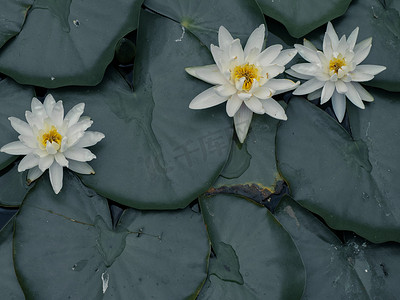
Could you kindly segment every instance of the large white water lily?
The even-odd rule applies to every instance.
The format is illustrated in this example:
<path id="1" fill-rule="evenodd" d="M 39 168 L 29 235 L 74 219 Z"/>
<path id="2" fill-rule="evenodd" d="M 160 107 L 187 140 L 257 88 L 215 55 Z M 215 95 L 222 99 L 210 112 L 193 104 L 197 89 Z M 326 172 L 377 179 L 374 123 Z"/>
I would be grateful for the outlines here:
<path id="1" fill-rule="evenodd" d="M 373 79 L 375 75 L 386 69 L 386 67 L 377 65 L 359 65 L 369 54 L 372 44 L 372 38 L 369 38 L 357 44 L 356 44 L 359 28 L 354 29 L 348 38 L 344 35 L 340 39 L 329 21 L 323 42 L 323 51 L 318 51 L 311 42 L 304 40 L 304 45 L 296 44 L 295 47 L 300 55 L 310 63 L 302 63 L 294 65 L 286 72 L 295 77 L 308 80 L 296 89 L 292 94 L 299 95 L 309 94 L 308 99 L 312 100 L 320 97 L 322 105 L 332 98 L 332 107 L 340 123 L 343 120 L 346 108 L 346 97 L 355 105 L 361 109 L 365 108 L 363 101 L 371 102 L 375 99 L 367 90 L 363 88 L 359 82 L 364 82 Z"/>
<path id="2" fill-rule="evenodd" d="M 104 138 L 104 134 L 99 132 L 89 131 L 85 131 L 92 125 L 93 121 L 88 117 L 82 117 L 85 105 L 82 103 L 76 105 L 64 116 L 64 108 L 61 100 L 56 102 L 50 93 L 45 99 L 43 105 L 37 98 L 33 98 L 31 104 L 31 111 L 25 111 L 26 122 L 14 117 L 9 118 L 12 127 L 20 134 L 18 137 L 19 141 L 12 142 L 2 147 L 0 151 L 13 155 L 25 155 L 18 165 L 18 171 L 22 172 L 29 169 L 27 177 L 28 182 L 32 182 L 41 176 L 49 168 L 50 181 L 53 189 L 56 194 L 60 193 L 63 183 L 63 167 L 66 167 L 78 173 L 85 174 L 95 174 L 92 168 L 87 162 L 97 157 L 91 151 L 85 148 L 95 144 Z"/>
<path id="3" fill-rule="evenodd" d="M 265 26 L 262 24 L 251 33 L 244 50 L 239 39 L 234 39 L 224 26 L 220 26 L 218 36 L 219 46 L 211 45 L 211 52 L 216 64 L 189 68 L 184 69 L 191 75 L 208 83 L 215 85 L 201 93 L 192 100 L 189 106 L 192 109 L 203 109 L 218 105 L 226 101 L 226 111 L 229 117 L 233 117 L 237 136 L 242 144 L 245 140 L 251 121 L 253 113 L 261 114 L 265 113 L 275 118 L 283 120 L 287 119 L 284 109 L 271 97 L 295 88 L 299 83 L 284 79 L 273 79 L 278 75 L 284 72 L 286 64 L 296 55 L 297 49 L 282 50 L 282 45 L 273 45 L 262 51 L 265 35 Z"/>

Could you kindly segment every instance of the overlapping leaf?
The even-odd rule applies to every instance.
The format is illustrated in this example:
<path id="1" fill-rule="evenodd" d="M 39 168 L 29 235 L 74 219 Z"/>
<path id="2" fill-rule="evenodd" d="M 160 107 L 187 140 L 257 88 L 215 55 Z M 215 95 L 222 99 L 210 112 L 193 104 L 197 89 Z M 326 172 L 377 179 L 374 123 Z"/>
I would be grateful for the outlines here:
<path id="1" fill-rule="evenodd" d="M 398 281 L 400 269 L 400 246 L 394 242 L 380 245 L 373 244 L 359 238 L 352 238 L 344 243 L 314 216 L 287 196 L 279 205 L 274 215 L 290 234 L 300 253 L 306 270 L 306 287 L 303 295 L 304 299 L 314 300 L 323 299 L 397 299 L 400 292 Z"/>
<path id="2" fill-rule="evenodd" d="M 0 172 L 0 206 L 9 206 L 14 207 L 19 206 L 22 202 L 26 194 L 32 186 L 34 184 L 28 185 L 27 180 L 27 172 L 18 172 L 18 163 L 20 162 L 16 162 Z"/>
<path id="3" fill-rule="evenodd" d="M 400 187 L 397 183 L 400 173 L 400 129 L 395 122 L 385 120 L 396 120 L 400 109 L 400 103 L 397 95 L 374 90 L 375 101 L 367 105 L 365 110 L 361 110 L 348 103 L 352 138 L 333 118 L 303 98 L 292 98 L 287 110 L 288 120 L 278 128 L 277 139 L 277 152 L 278 166 L 283 176 L 288 182 L 294 199 L 308 209 L 322 216 L 328 224 L 334 228 L 353 231 L 374 242 L 400 241 L 400 205 L 398 198 Z"/>
<path id="4" fill-rule="evenodd" d="M 234 196 L 221 195 L 210 198 L 202 198 L 200 202 L 203 216 L 205 221 L 213 249 L 216 257 L 210 259 L 210 266 L 208 279 L 198 299 L 300 299 L 304 286 L 304 268 L 296 248 L 288 234 L 266 208 L 258 206 L 252 203 Z"/>
<path id="5" fill-rule="evenodd" d="M 44 0 L 36 0 L 30 9 L 23 27 L 21 31 L 15 39 L 9 41 L 0 51 L 0 72 L 4 73 L 13 78 L 20 83 L 52 88 L 69 85 L 94 85 L 100 82 L 107 66 L 113 58 L 115 47 L 119 39 L 129 32 L 137 28 L 139 13 L 142 0 L 120 0 L 112 1 L 100 0 L 78 1 L 64 0 L 60 1 Z"/>
<path id="6" fill-rule="evenodd" d="M 15 268 L 25 295 L 30 299 L 78 298 L 93 299 L 165 298 L 176 299 L 185 299 L 196 295 L 205 279 L 209 249 L 209 245 L 201 215 L 194 212 L 189 208 L 182 211 L 158 212 L 143 212 L 130 209 L 126 210 L 116 228 L 112 227 L 107 201 L 82 185 L 77 177 L 65 171 L 64 186 L 59 195 L 55 195 L 46 177 L 40 180 L 25 199 L 17 216 L 14 238 Z"/>
<path id="7" fill-rule="evenodd" d="M 325 23 L 344 14 L 349 5 L 352 0 L 335 0 L 329 1 L 307 0 L 256 0 L 259 4 L 264 14 L 279 21 L 279 22 L 283 23 L 291 35 L 298 38 L 310 32 Z"/>

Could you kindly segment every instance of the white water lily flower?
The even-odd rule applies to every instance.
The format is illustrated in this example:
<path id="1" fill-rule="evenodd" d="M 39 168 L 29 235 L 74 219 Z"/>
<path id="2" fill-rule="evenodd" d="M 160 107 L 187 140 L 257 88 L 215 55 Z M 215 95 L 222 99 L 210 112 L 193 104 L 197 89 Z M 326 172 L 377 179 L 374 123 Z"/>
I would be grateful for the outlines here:
<path id="1" fill-rule="evenodd" d="M 278 75 L 284 72 L 284 67 L 297 53 L 297 49 L 282 50 L 282 45 L 273 45 L 262 51 L 265 35 L 265 26 L 262 24 L 252 32 L 243 51 L 239 38 L 234 40 L 225 27 L 221 26 L 218 33 L 219 46 L 211 45 L 211 52 L 216 64 L 197 67 L 192 67 L 184 69 L 191 75 L 208 83 L 215 85 L 201 93 L 192 100 L 189 106 L 192 109 L 202 109 L 212 107 L 227 101 L 226 110 L 228 116 L 233 117 L 237 136 L 242 144 L 245 140 L 251 121 L 253 113 L 261 114 L 265 113 L 275 118 L 283 120 L 287 119 L 285 112 L 279 103 L 271 97 L 295 88 L 299 84 L 285 79 L 273 79 Z"/>
<path id="2" fill-rule="evenodd" d="M 26 122 L 14 117 L 9 118 L 11 125 L 19 134 L 19 141 L 12 142 L 2 147 L 0 151 L 13 155 L 25 155 L 18 165 L 18 171 L 22 172 L 29 169 L 27 177 L 29 183 L 42 176 L 43 172 L 49 169 L 50 180 L 53 189 L 56 194 L 60 193 L 63 183 L 63 167 L 66 167 L 78 173 L 85 174 L 94 174 L 94 171 L 90 165 L 85 163 L 97 157 L 91 151 L 84 148 L 94 145 L 104 138 L 104 134 L 99 132 L 85 131 L 94 123 L 87 117 L 81 117 L 85 104 L 81 103 L 74 106 L 67 114 L 64 119 L 64 108 L 61 100 L 56 103 L 52 95 L 48 94 L 43 104 L 38 99 L 34 97 L 31 103 L 31 111 L 25 111 Z"/>
<path id="3" fill-rule="evenodd" d="M 317 50 L 311 42 L 304 40 L 304 45 L 296 44 L 295 47 L 300 55 L 310 63 L 302 63 L 294 65 L 286 72 L 295 77 L 308 80 L 297 88 L 292 94 L 299 95 L 309 94 L 308 99 L 311 100 L 321 97 L 321 105 L 332 99 L 332 107 L 338 119 L 341 123 L 345 115 L 346 105 L 346 97 L 355 105 L 361 109 L 365 108 L 363 101 L 370 102 L 374 100 L 373 96 L 361 86 L 360 82 L 370 81 L 374 76 L 386 69 L 386 67 L 377 65 L 359 65 L 369 54 L 372 45 L 372 38 L 369 38 L 357 44 L 356 44 L 359 28 L 354 29 L 348 38 L 344 35 L 339 39 L 331 23 L 329 21 L 323 42 L 323 52 Z"/>

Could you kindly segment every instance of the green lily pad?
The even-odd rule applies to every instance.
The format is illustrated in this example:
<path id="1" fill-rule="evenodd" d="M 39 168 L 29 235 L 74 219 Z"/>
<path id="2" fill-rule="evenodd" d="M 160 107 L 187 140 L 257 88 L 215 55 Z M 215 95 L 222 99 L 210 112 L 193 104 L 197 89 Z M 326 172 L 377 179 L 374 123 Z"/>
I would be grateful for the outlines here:
<path id="1" fill-rule="evenodd" d="M 19 284 L 14 270 L 13 259 L 13 252 L 12 247 L 13 239 L 14 217 L 0 230 L 0 266 L 1 264 L 0 273 L 0 287 L 2 298 L 7 299 L 11 299 L 15 300 L 20 299 L 25 299 L 21 288 Z"/>
<path id="2" fill-rule="evenodd" d="M 27 172 L 18 172 L 18 163 L 20 162 L 16 162 L 0 172 L 0 187 L 7 187 L 0 189 L 0 206 L 6 206 L 15 207 L 19 206 L 22 202 L 25 196 L 30 189 L 34 184 L 28 185 L 27 182 Z"/>
<path id="3" fill-rule="evenodd" d="M 372 36 L 372 47 L 369 55 L 361 64 L 369 64 L 386 66 L 388 68 L 379 74 L 371 81 L 365 82 L 366 85 L 382 88 L 391 91 L 400 91 L 400 58 L 397 51 L 400 47 L 400 1 L 363 0 L 361 1 L 353 1 L 350 5 L 348 10 L 344 16 L 332 22 L 339 37 L 343 34 L 349 36 L 352 30 L 359 26 L 359 33 L 357 43 Z M 317 40 L 322 45 L 323 33 L 319 32 L 318 38 L 315 33 L 310 37 L 313 41 Z"/>
<path id="4" fill-rule="evenodd" d="M 198 299 L 300 299 L 304 286 L 304 268 L 298 252 L 293 242 L 288 234 L 265 207 L 261 207 L 238 197 L 226 195 L 218 195 L 210 198 L 201 198 L 200 203 L 203 216 L 215 255 L 210 261 L 209 275 L 207 281 L 200 294 Z"/>
<path id="5" fill-rule="evenodd" d="M 15 39 L 9 41 L 0 51 L 0 71 L 21 83 L 52 88 L 69 85 L 97 85 L 101 80 L 107 66 L 113 58 L 116 44 L 123 36 L 137 28 L 140 9 L 143 0 L 127 1 L 123 0 L 111 1 L 97 1 L 93 0 L 79 1 L 63 0 L 59 1 L 47 0 L 36 0 L 29 12 L 22 30 Z"/>
<path id="6" fill-rule="evenodd" d="M 400 203 L 398 199 L 400 187 L 397 183 L 400 173 L 400 129 L 396 122 L 390 120 L 396 120 L 400 110 L 400 104 L 397 94 L 373 90 L 375 101 L 366 105 L 366 110 L 361 110 L 348 103 L 350 125 L 353 136 L 349 135 L 334 119 L 305 99 L 296 97 L 291 100 L 287 110 L 288 120 L 277 129 L 277 153 L 278 167 L 289 185 L 293 198 L 303 206 L 322 217 L 333 228 L 353 231 L 373 242 L 400 241 Z"/>
<path id="7" fill-rule="evenodd" d="M 39 181 L 26 197 L 17 216 L 14 237 L 15 265 L 17 275 L 25 295 L 28 299 L 110 299 L 153 298 L 186 299 L 197 294 L 205 279 L 208 261 L 209 245 L 201 214 L 193 212 L 190 208 L 180 211 L 157 212 L 153 211 L 143 212 L 131 209 L 125 211 L 116 227 L 113 228 L 108 205 L 106 200 L 84 186 L 76 176 L 68 172 L 64 172 L 64 187 L 58 196 L 54 194 L 46 176 Z"/>
<path id="8" fill-rule="evenodd" d="M 8 118 L 12 116 L 25 120 L 25 111 L 30 109 L 31 101 L 34 95 L 34 89 L 31 87 L 23 86 L 19 85 L 10 79 L 5 79 L 0 81 L 0 148 L 4 145 L 18 140 L 18 134 L 11 126 Z M 0 152 L 0 170 L 6 167 L 15 160 L 18 156 L 13 156 Z"/>
<path id="9" fill-rule="evenodd" d="M 275 140 L 276 132 L 279 121 L 266 115 L 254 115 L 252 121 L 251 128 L 247 136 L 244 144 L 233 142 L 229 159 L 220 176 L 208 192 L 209 194 L 226 193 L 240 195 L 261 203 L 270 197 L 274 193 L 280 191 L 283 181 L 277 169 L 275 155 Z"/>
<path id="10" fill-rule="evenodd" d="M 297 38 L 301 37 L 327 22 L 344 14 L 352 0 L 333 0 L 329 1 L 307 0 L 257 0 L 258 3 L 263 13 L 270 17 L 279 21 L 284 25 L 292 36 Z"/>
<path id="11" fill-rule="evenodd" d="M 324 225 L 311 213 L 303 208 L 288 197 L 283 199 L 275 211 L 274 215 L 290 234 L 299 251 L 305 266 L 307 278 L 303 298 L 311 300 L 328 299 L 385 299 L 396 300 L 400 292 L 399 280 L 400 266 L 400 245 L 395 243 L 388 243 L 380 245 L 376 245 L 359 238 L 355 237 L 343 242 L 339 240 L 335 234 Z"/>
<path id="12" fill-rule="evenodd" d="M 19 33 L 24 23 L 26 15 L 34 0 L 26 0 L 16 1 L 0 0 L 0 5 L 1 9 L 0 16 L 0 48 L 10 39 Z"/>
<path id="13" fill-rule="evenodd" d="M 96 172 L 95 176 L 81 176 L 84 183 L 96 190 L 100 194 L 120 203 L 140 209 L 169 209 L 186 207 L 194 199 L 209 188 L 222 169 L 228 157 L 232 134 L 232 120 L 226 115 L 224 106 L 198 111 L 190 110 L 188 105 L 195 96 L 207 88 L 207 84 L 192 78 L 183 70 L 186 65 L 204 65 L 209 58 L 209 52 L 189 32 L 182 42 L 175 42 L 175 37 L 181 30 L 179 25 L 168 19 L 143 11 L 140 25 L 134 76 L 134 92 L 117 72 L 110 70 L 103 83 L 95 88 L 68 88 L 51 91 L 56 99 L 62 99 L 70 105 L 80 102 L 86 102 L 85 113 L 94 120 L 93 129 L 105 133 L 106 138 L 92 149 L 98 158 L 90 163 Z"/>
<path id="14" fill-rule="evenodd" d="M 227 28 L 234 38 L 240 38 L 243 45 L 252 31 L 265 22 L 263 15 L 255 1 L 251 0 L 220 0 L 216 1 L 210 0 L 146 0 L 144 5 L 160 14 L 172 19 L 181 24 L 182 28 L 181 32 L 181 36 L 177 35 L 177 40 L 184 39 L 186 31 L 187 30 L 196 36 L 208 48 L 211 44 L 218 45 L 218 30 L 221 25 Z"/>

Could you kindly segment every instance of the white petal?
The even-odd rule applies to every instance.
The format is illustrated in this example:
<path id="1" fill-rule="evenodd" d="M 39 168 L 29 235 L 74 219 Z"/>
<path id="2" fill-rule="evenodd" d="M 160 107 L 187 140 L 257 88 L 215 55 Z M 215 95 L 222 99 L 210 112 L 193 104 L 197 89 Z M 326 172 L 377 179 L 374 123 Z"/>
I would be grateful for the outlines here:
<path id="1" fill-rule="evenodd" d="M 39 166 L 40 170 L 44 172 L 46 170 L 53 164 L 54 159 L 54 155 L 46 155 L 48 156 L 41 157 L 39 160 Z"/>
<path id="2" fill-rule="evenodd" d="M 243 102 L 243 100 L 239 98 L 237 94 L 234 94 L 227 102 L 226 107 L 226 111 L 229 117 L 233 117 L 239 109 Z"/>
<path id="3" fill-rule="evenodd" d="M 347 37 L 343 36 L 342 37 L 340 40 L 336 50 L 339 54 L 340 53 L 344 54 L 346 51 L 348 47 L 346 40 L 346 38 Z"/>
<path id="4" fill-rule="evenodd" d="M 345 114 L 346 106 L 346 99 L 344 94 L 339 94 L 339 93 L 335 91 L 332 97 L 332 106 L 334 111 L 337 118 L 340 123 L 342 122 Z"/>
<path id="5" fill-rule="evenodd" d="M 307 95 L 307 99 L 311 101 L 316 99 L 320 98 L 322 93 L 322 89 L 319 89 Z"/>
<path id="6" fill-rule="evenodd" d="M 322 90 L 321 97 L 321 102 L 319 103 L 323 104 L 330 100 L 335 90 L 335 83 L 331 81 L 327 81 L 324 86 Z"/>
<path id="7" fill-rule="evenodd" d="M 259 65 L 263 66 L 271 64 L 275 59 L 277 59 L 282 49 L 282 45 L 272 45 L 261 52 L 258 56 L 256 60 L 257 61 Z"/>
<path id="8" fill-rule="evenodd" d="M 222 97 L 228 97 L 236 93 L 237 91 L 237 90 L 232 84 L 229 83 L 215 87 L 215 90 L 218 95 Z"/>
<path id="9" fill-rule="evenodd" d="M 244 51 L 244 56 L 247 57 L 252 49 L 257 48 L 259 53 L 260 52 L 263 46 L 264 41 L 265 37 L 265 28 L 264 24 L 261 24 L 260 26 L 253 31 L 248 39 Z"/>
<path id="10" fill-rule="evenodd" d="M 54 162 L 49 169 L 49 174 L 50 180 L 53 190 L 56 193 L 54 194 L 58 194 L 62 188 L 63 184 L 63 167 L 61 166 L 56 162 Z"/>
<path id="11" fill-rule="evenodd" d="M 319 59 L 316 51 L 314 51 L 300 44 L 295 44 L 294 46 L 297 50 L 300 55 L 306 60 L 310 62 L 317 63 L 319 63 Z"/>
<path id="12" fill-rule="evenodd" d="M 48 94 L 45 99 L 43 104 L 45 109 L 48 116 L 50 116 L 53 109 L 56 103 L 55 100 L 51 94 Z"/>
<path id="13" fill-rule="evenodd" d="M 310 63 L 301 63 L 299 64 L 298 64 L 291 66 L 291 69 L 298 73 L 307 75 L 312 76 L 314 76 L 318 71 L 319 73 L 321 69 L 317 65 Z"/>
<path id="14" fill-rule="evenodd" d="M 86 162 L 82 162 L 71 160 L 70 159 L 68 168 L 73 171 L 80 174 L 95 174 L 95 172 L 91 166 L 87 163 Z"/>
<path id="15" fill-rule="evenodd" d="M 363 87 L 359 83 L 355 82 L 352 83 L 354 87 L 360 96 L 363 101 L 371 102 L 374 101 L 374 97 Z"/>
<path id="16" fill-rule="evenodd" d="M 354 53 L 353 63 L 356 65 L 360 64 L 363 60 L 364 61 L 367 56 L 368 56 L 371 49 L 372 45 L 369 45 L 369 46 Z"/>
<path id="17" fill-rule="evenodd" d="M 11 125 L 19 134 L 28 136 L 32 136 L 33 134 L 32 129 L 29 125 L 29 124 L 15 117 L 10 117 L 8 118 L 11 124 Z"/>
<path id="18" fill-rule="evenodd" d="M 327 32 L 326 34 L 325 32 L 323 43 L 323 53 L 325 56 L 330 58 L 332 56 L 333 52 L 333 47 L 331 39 Z"/>
<path id="19" fill-rule="evenodd" d="M 60 127 L 62 125 L 64 116 L 64 109 L 62 101 L 60 99 L 54 106 L 52 111 L 49 115 L 49 116 L 53 122 L 56 127 Z"/>
<path id="20" fill-rule="evenodd" d="M 352 84 L 353 83 L 346 83 L 347 88 L 348 90 L 345 95 L 353 104 L 362 109 L 366 108 L 365 107 L 364 103 L 362 101 L 360 96 L 355 88 Z"/>
<path id="21" fill-rule="evenodd" d="M 46 150 L 48 154 L 52 155 L 56 154 L 58 149 L 56 147 L 58 144 L 54 142 L 55 143 L 51 143 L 50 141 L 47 141 L 46 144 Z M 56 144 L 55 146 L 54 144 L 55 144 Z"/>
<path id="22" fill-rule="evenodd" d="M 0 149 L 0 152 L 2 152 L 13 155 L 26 155 L 32 152 L 34 150 L 26 146 L 20 141 L 14 141 L 16 142 L 12 142 L 5 145 Z"/>
<path id="23" fill-rule="evenodd" d="M 350 50 L 352 50 L 354 49 L 357 38 L 358 37 L 359 27 L 356 27 L 350 35 L 347 40 L 347 43 Z"/>
<path id="24" fill-rule="evenodd" d="M 77 123 L 84 111 L 85 105 L 84 103 L 80 103 L 76 105 L 75 105 L 67 114 L 64 119 L 64 120 L 68 120 L 68 127 L 69 127 Z"/>
<path id="25" fill-rule="evenodd" d="M 68 167 L 69 162 L 68 161 L 63 154 L 64 153 L 57 152 L 56 156 L 55 154 L 55 159 L 58 164 L 63 167 Z"/>
<path id="26" fill-rule="evenodd" d="M 295 82 L 291 81 L 293 80 L 285 79 L 270 79 L 265 86 L 268 86 L 268 88 L 275 90 L 274 96 L 275 95 L 280 94 L 291 90 L 296 88 L 300 83 L 299 81 Z"/>
<path id="27" fill-rule="evenodd" d="M 271 64 L 275 64 L 283 66 L 290 62 L 296 55 L 297 54 L 297 50 L 295 49 L 285 49 L 287 50 L 282 50 L 279 54 L 271 63 Z"/>
<path id="28" fill-rule="evenodd" d="M 304 38 L 303 41 L 303 45 L 308 48 L 314 51 L 318 51 L 316 47 L 315 47 L 313 43 L 308 40 Z"/>
<path id="29" fill-rule="evenodd" d="M 212 107 L 220 104 L 224 102 L 229 98 L 227 97 L 222 97 L 217 94 L 215 90 L 215 87 L 211 87 L 198 95 L 193 99 L 189 105 L 189 108 L 194 109 L 202 109 Z"/>
<path id="30" fill-rule="evenodd" d="M 287 69 L 289 70 L 284 71 L 291 76 L 301 79 L 305 79 L 306 80 L 311 79 L 315 76 L 301 74 L 296 72 L 291 69 Z"/>
<path id="31" fill-rule="evenodd" d="M 213 58 L 217 66 L 222 73 L 224 71 L 222 67 L 222 63 L 224 52 L 218 47 L 214 45 L 211 45 L 210 48 Z"/>
<path id="32" fill-rule="evenodd" d="M 337 80 L 335 83 L 336 89 L 338 93 L 343 94 L 347 92 L 347 87 L 345 83 L 341 80 Z"/>
<path id="33" fill-rule="evenodd" d="M 370 38 L 372 37 L 368 38 L 355 45 L 354 50 L 353 50 L 355 54 L 369 47 L 370 45 L 371 47 L 372 42 L 372 38 Z"/>
<path id="34" fill-rule="evenodd" d="M 70 159 L 83 162 L 88 161 L 90 161 L 96 158 L 96 157 L 90 150 L 83 148 L 78 148 L 75 147 L 67 149 L 64 153 L 63 151 L 64 156 L 68 159 Z"/>
<path id="35" fill-rule="evenodd" d="M 36 126 L 37 128 L 41 128 L 43 125 L 43 119 L 41 118 L 29 111 L 26 111 L 25 113 L 25 117 L 27 121 L 30 126 L 30 127 L 34 128 Z M 47 119 L 47 114 L 46 117 Z"/>
<path id="36" fill-rule="evenodd" d="M 30 184 L 37 179 L 43 174 L 43 170 L 42 172 L 38 167 L 34 167 L 28 170 L 27 178 L 27 182 L 28 186 Z"/>
<path id="37" fill-rule="evenodd" d="M 39 158 L 35 155 L 33 154 L 29 154 L 25 156 L 24 156 L 22 160 L 20 162 L 18 166 L 18 172 L 22 172 L 28 169 L 30 169 L 37 166 L 39 162 Z"/>
<path id="38" fill-rule="evenodd" d="M 221 72 L 216 64 L 212 64 L 214 65 L 209 65 L 197 67 L 193 67 L 185 68 L 185 71 L 194 77 L 195 77 L 208 83 L 216 85 L 219 84 L 225 84 L 227 81 Z"/>
<path id="39" fill-rule="evenodd" d="M 21 135 L 17 137 L 23 144 L 30 148 L 37 148 L 38 145 L 37 144 L 38 142 L 36 137 L 32 136 Z"/>
<path id="40" fill-rule="evenodd" d="M 92 146 L 94 145 L 103 139 L 105 136 L 103 133 L 99 132 L 90 131 L 86 131 L 81 138 L 75 145 L 75 147 L 79 148 L 83 148 Z"/>
<path id="41" fill-rule="evenodd" d="M 220 26 L 218 36 L 219 47 L 222 49 L 226 48 L 233 42 L 233 38 L 229 32 L 224 26 Z"/>
<path id="42" fill-rule="evenodd" d="M 280 65 L 271 65 L 264 67 L 262 71 L 265 75 L 266 80 L 267 79 L 269 79 L 273 78 L 282 73 L 285 71 L 285 67 Z"/>
<path id="43" fill-rule="evenodd" d="M 237 112 L 234 116 L 234 120 L 235 130 L 240 142 L 243 143 L 247 135 L 252 118 L 253 114 L 253 112 L 243 103 Z"/>
<path id="44" fill-rule="evenodd" d="M 93 123 L 93 121 L 89 119 L 85 119 L 81 121 L 80 121 L 74 125 L 68 128 L 67 134 L 68 138 L 72 138 L 75 135 L 79 133 L 82 133 L 89 128 L 90 128 Z"/>
<path id="45" fill-rule="evenodd" d="M 385 66 L 375 65 L 358 65 L 357 67 L 356 65 L 355 71 L 357 71 L 368 74 L 375 75 L 376 75 L 385 70 L 386 70 L 386 68 Z"/>
<path id="46" fill-rule="evenodd" d="M 329 37 L 332 44 L 332 48 L 335 49 L 336 49 L 339 43 L 339 40 L 336 31 L 335 31 L 331 22 L 328 22 L 327 27 L 326 33 L 327 33 Z"/>
<path id="47" fill-rule="evenodd" d="M 31 106 L 31 110 L 33 114 L 42 119 L 43 119 L 47 118 L 47 114 L 45 109 L 42 103 L 35 97 L 32 98 Z"/>
<path id="48" fill-rule="evenodd" d="M 274 118 L 281 120 L 287 120 L 287 115 L 286 117 L 285 111 L 281 105 L 276 101 L 272 98 L 264 100 L 261 100 L 261 101 L 266 114 L 267 114 Z"/>
<path id="49" fill-rule="evenodd" d="M 243 64 L 244 60 L 244 52 L 243 50 L 239 39 L 235 39 L 230 46 L 229 51 L 229 57 L 230 59 L 234 59 L 237 63 L 238 64 Z"/>
<path id="50" fill-rule="evenodd" d="M 251 93 L 243 92 L 239 92 L 241 93 L 237 93 L 238 97 L 242 100 L 248 100 L 251 96 L 252 98 L 252 94 Z"/>
<path id="51" fill-rule="evenodd" d="M 351 79 L 351 81 L 359 82 L 363 82 L 372 80 L 374 77 L 374 75 L 363 73 L 359 71 L 358 72 L 356 68 L 356 70 L 350 73 Z"/>
<path id="52" fill-rule="evenodd" d="M 316 79 L 312 79 L 308 81 L 307 81 L 298 87 L 296 89 L 293 93 L 295 95 L 301 95 L 308 94 L 323 87 L 325 83 L 324 81 L 320 81 Z"/>
<path id="53" fill-rule="evenodd" d="M 263 107 L 260 101 L 260 100 L 253 96 L 254 97 L 251 97 L 247 100 L 244 101 L 245 105 L 252 111 L 255 113 L 260 114 L 264 114 L 265 112 Z"/>
<path id="54" fill-rule="evenodd" d="M 259 87 L 253 91 L 253 95 L 259 99 L 266 99 L 272 97 L 273 93 L 272 93 L 271 89 L 264 85 L 265 86 Z"/>

